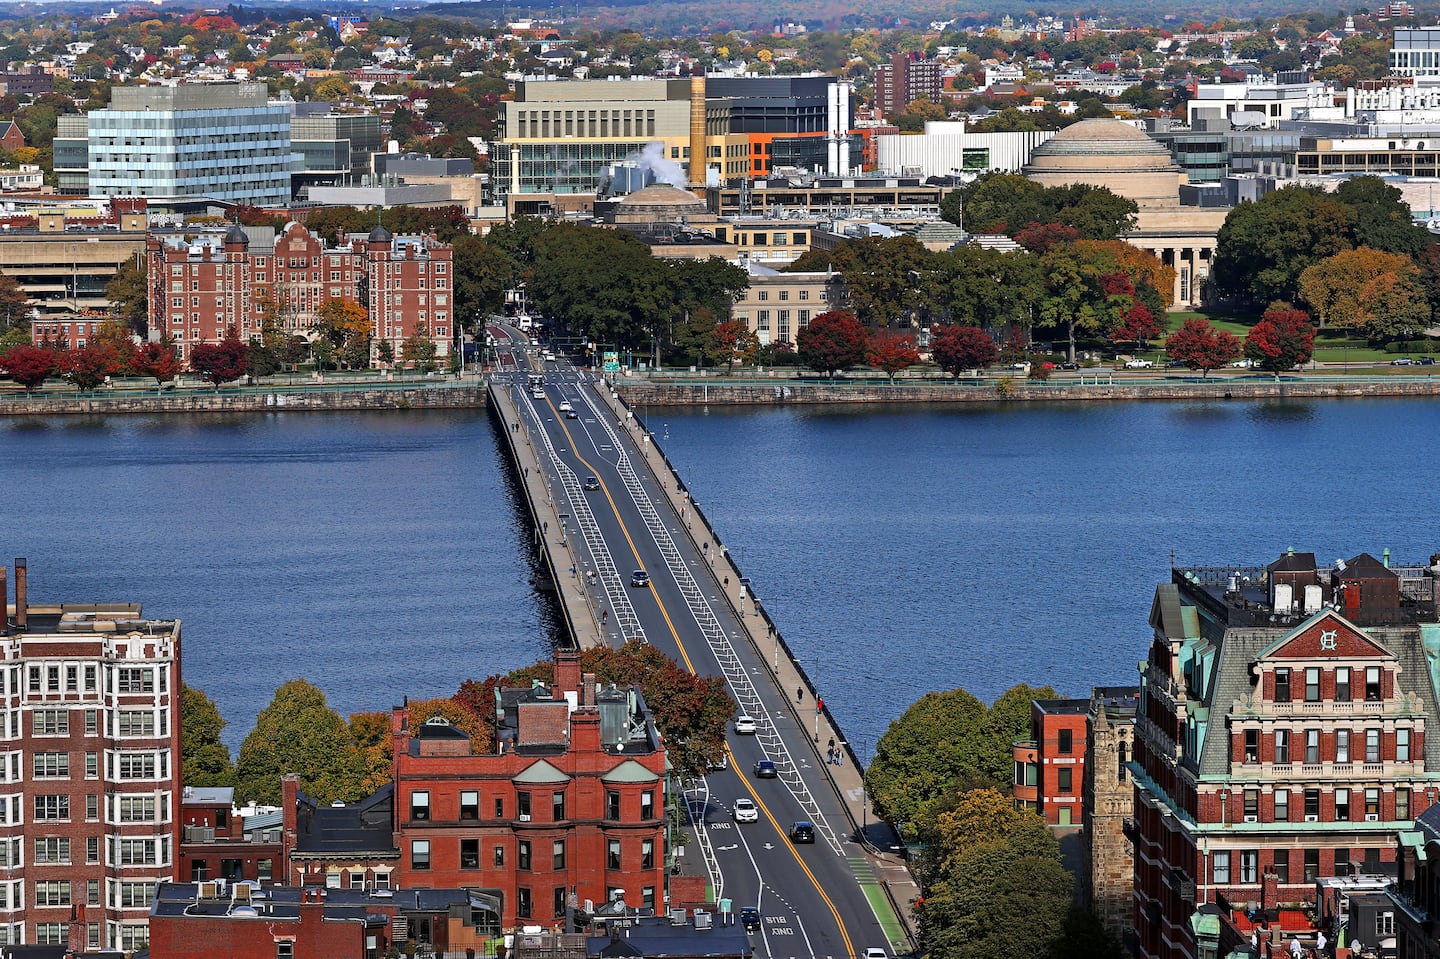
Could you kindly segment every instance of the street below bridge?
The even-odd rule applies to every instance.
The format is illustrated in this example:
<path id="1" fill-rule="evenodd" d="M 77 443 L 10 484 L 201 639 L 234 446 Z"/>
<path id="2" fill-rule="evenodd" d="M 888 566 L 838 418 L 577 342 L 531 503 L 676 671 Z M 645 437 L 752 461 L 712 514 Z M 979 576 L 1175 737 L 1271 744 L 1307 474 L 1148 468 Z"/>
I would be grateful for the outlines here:
<path id="1" fill-rule="evenodd" d="M 546 487 L 546 512 L 560 528 L 543 530 L 562 603 L 570 603 L 569 620 L 594 627 L 593 640 L 616 646 L 635 638 L 651 643 L 696 674 L 724 676 L 743 716 L 754 719 L 754 734 L 728 732 L 725 756 L 705 779 L 682 784 L 692 826 L 684 854 L 686 871 L 706 873 L 716 903 L 758 909 L 760 924 L 750 937 L 757 956 L 779 959 L 858 957 L 877 947 L 890 955 L 911 950 L 894 901 L 915 889 L 897 855 L 879 852 L 895 844 L 888 826 L 869 823 L 854 757 L 777 639 L 769 644 L 750 592 L 713 542 L 695 534 L 695 512 L 669 472 L 647 466 L 650 438 L 614 399 L 605 383 L 561 360 L 544 361 L 522 339 L 507 340 L 508 330 L 490 328 L 499 341 L 492 393 L 502 416 L 512 417 L 516 443 L 526 441 Z M 759 812 L 754 822 L 739 822 L 734 813 L 736 801 L 749 799 Z M 790 836 L 797 821 L 813 824 L 813 843 L 793 843 Z M 760 762 L 774 764 L 774 779 L 755 776 Z M 839 766 L 829 762 L 830 739 L 838 739 Z"/>

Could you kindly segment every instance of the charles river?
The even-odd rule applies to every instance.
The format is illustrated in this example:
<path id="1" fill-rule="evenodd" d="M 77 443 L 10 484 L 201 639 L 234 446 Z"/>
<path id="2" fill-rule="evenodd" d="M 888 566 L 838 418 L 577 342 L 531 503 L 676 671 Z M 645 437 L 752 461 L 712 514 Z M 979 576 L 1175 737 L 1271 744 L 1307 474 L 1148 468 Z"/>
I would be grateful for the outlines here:
<path id="1" fill-rule="evenodd" d="M 973 406 L 936 408 L 650 410 L 652 427 L 858 749 L 869 753 L 891 719 L 927 690 L 964 686 L 987 701 L 1018 681 L 1085 696 L 1091 685 L 1133 683 L 1150 635 L 1146 622 L 1154 586 L 1176 562 L 1209 565 L 1265 564 L 1290 545 L 1328 560 L 1391 548 L 1399 561 L 1419 562 L 1440 551 L 1440 405 L 1429 399 L 1334 402 Z M 488 418 L 481 412 L 384 413 L 0 420 L 0 474 L 4 480 L 2 555 L 29 557 L 32 602 L 140 601 L 149 615 L 183 619 L 184 679 L 218 700 L 234 750 L 278 685 L 299 675 L 319 684 L 341 712 L 385 709 L 402 699 L 450 694 L 467 677 L 482 678 L 547 656 L 554 623 L 532 585 L 527 533 Z"/>

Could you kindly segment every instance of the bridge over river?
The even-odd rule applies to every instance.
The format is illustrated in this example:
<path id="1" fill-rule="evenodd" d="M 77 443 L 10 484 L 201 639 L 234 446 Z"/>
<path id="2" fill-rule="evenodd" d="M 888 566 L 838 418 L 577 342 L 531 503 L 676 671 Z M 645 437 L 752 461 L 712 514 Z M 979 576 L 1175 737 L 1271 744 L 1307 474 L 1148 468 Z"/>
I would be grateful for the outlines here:
<path id="1" fill-rule="evenodd" d="M 724 676 L 742 714 L 755 720 L 755 733 L 729 733 L 725 765 L 701 781 L 683 783 L 693 838 L 678 861 L 685 872 L 705 873 L 716 901 L 759 908 L 763 921 L 751 938 L 756 955 L 776 959 L 864 957 L 867 949 L 883 948 L 889 956 L 914 948 L 903 916 L 917 893 L 888 826 L 870 821 L 855 750 L 851 749 L 745 578 L 638 419 L 603 382 L 561 360 L 547 362 L 517 333 L 492 326 L 500 346 L 497 372 L 489 378 L 490 407 L 508 443 L 534 524 L 544 575 L 554 583 L 562 615 L 577 645 L 618 644 L 640 637 L 698 674 Z M 813 822 L 815 843 L 793 845 L 789 837 L 792 822 Z M 758 806 L 758 822 L 736 823 L 731 812 L 740 798 Z M 762 759 L 774 764 L 776 778 L 758 778 L 753 773 Z M 827 761 L 832 739 L 842 755 L 837 765 Z M 649 581 L 641 585 L 634 571 L 645 570 Z"/>

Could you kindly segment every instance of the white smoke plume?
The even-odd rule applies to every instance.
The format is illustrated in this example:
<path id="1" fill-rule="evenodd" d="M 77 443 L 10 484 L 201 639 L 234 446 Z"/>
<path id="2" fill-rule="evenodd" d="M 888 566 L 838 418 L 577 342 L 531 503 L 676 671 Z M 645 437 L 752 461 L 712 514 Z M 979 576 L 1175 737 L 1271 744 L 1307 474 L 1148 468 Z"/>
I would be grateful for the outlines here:
<path id="1" fill-rule="evenodd" d="M 636 164 L 651 171 L 657 181 L 684 189 L 687 184 L 687 178 L 682 168 L 676 163 L 665 155 L 665 147 L 663 143 L 656 141 L 646 145 L 640 153 L 632 157 Z"/>

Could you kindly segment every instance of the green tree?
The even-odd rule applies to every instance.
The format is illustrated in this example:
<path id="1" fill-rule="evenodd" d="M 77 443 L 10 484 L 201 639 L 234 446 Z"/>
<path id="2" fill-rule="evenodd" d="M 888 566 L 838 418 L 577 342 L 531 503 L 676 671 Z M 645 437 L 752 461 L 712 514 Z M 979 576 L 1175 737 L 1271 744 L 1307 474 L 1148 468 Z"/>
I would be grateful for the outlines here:
<path id="1" fill-rule="evenodd" d="M 481 237 L 467 234 L 455 239 L 453 256 L 456 314 L 467 324 L 473 325 L 481 321 L 485 315 L 499 312 L 503 307 L 505 291 L 519 283 L 520 265 L 505 247 L 490 237 Z"/>
<path id="2" fill-rule="evenodd" d="M 201 690 L 184 685 L 181 692 L 182 777 L 183 785 L 197 787 L 221 787 L 234 785 L 234 771 L 229 750 L 221 739 L 221 734 L 226 724 L 214 702 Z"/>
<path id="3" fill-rule="evenodd" d="M 236 770 L 236 800 L 275 805 L 281 800 L 281 777 L 290 772 L 301 774 L 301 788 L 323 805 L 336 800 L 353 800 L 361 797 L 361 777 L 349 728 L 337 712 L 330 708 L 322 691 L 302 678 L 282 684 L 269 704 L 258 714 L 255 727 L 241 745 Z"/>
<path id="4" fill-rule="evenodd" d="M 1433 243 L 1429 231 L 1414 221 L 1410 207 L 1403 200 L 1401 191 L 1375 176 L 1363 176 L 1343 180 L 1333 197 L 1355 211 L 1353 239 L 1355 245 L 1415 257 Z"/>
<path id="5" fill-rule="evenodd" d="M 415 332 L 403 340 L 401 348 L 401 357 L 412 368 L 421 372 L 433 372 L 436 368 L 437 347 L 430 335 L 426 324 L 417 324 Z"/>
<path id="6" fill-rule="evenodd" d="M 860 321 L 868 326 L 910 325 L 910 321 L 933 310 L 942 274 L 936 271 L 942 261 L 912 236 L 874 237 L 843 240 L 829 252 L 829 264 L 840 273 L 845 286 L 847 301 Z"/>
<path id="7" fill-rule="evenodd" d="M 120 264 L 111 280 L 107 284 L 105 290 L 106 298 L 112 303 L 116 316 L 128 325 L 131 330 L 143 336 L 148 328 L 148 288 L 145 262 L 143 258 L 127 259 Z"/>
<path id="8" fill-rule="evenodd" d="M 1002 788 L 1011 782 L 1013 771 L 1013 746 L 1016 741 L 1029 739 L 1031 734 L 1032 701 L 1058 698 L 1058 692 L 1050 686 L 1037 688 L 1021 683 L 1007 690 L 989 707 L 978 737 L 979 745 L 977 759 L 977 768 Z"/>
<path id="9" fill-rule="evenodd" d="M 30 306 L 28 296 L 15 279 L 7 274 L 0 273 L 0 334 L 14 328 L 24 328 L 28 334 Z"/>
<path id="10" fill-rule="evenodd" d="M 931 814 L 933 806 L 958 790 L 957 783 L 980 778 L 980 752 L 972 734 L 983 724 L 987 707 L 967 691 L 957 689 L 946 692 L 929 692 L 892 723 L 876 745 L 875 755 L 865 774 L 865 783 L 877 815 L 897 826 L 909 838 L 916 836 L 915 821 Z"/>
<path id="11" fill-rule="evenodd" d="M 532 278 L 529 287 L 532 301 L 545 313 L 573 331 L 597 343 L 614 344 L 624 349 L 638 348 L 678 315 L 674 292 L 664 266 L 654 259 L 646 245 L 627 232 L 570 224 L 551 225 L 536 239 Z"/>
<path id="12" fill-rule="evenodd" d="M 1299 278 L 1307 268 L 1329 256 L 1350 248 L 1355 215 L 1355 210 L 1316 187 L 1288 187 L 1265 195 L 1259 201 L 1244 201 L 1229 213 L 1217 236 L 1217 248 L 1211 276 L 1214 292 L 1225 299 L 1249 305 L 1299 298 Z"/>

